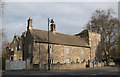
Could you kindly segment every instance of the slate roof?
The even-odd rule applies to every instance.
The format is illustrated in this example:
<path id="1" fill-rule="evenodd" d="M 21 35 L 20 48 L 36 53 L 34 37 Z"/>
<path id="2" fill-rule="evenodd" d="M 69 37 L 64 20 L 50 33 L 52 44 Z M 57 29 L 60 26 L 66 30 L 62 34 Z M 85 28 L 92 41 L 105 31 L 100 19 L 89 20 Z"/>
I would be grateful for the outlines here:
<path id="1" fill-rule="evenodd" d="M 77 34 L 76 35 L 88 33 L 90 31 L 86 29 L 81 32 Z"/>
<path id="2" fill-rule="evenodd" d="M 18 44 L 21 37 L 18 35 L 14 35 L 12 42 L 10 43 L 10 47 L 15 47 L 16 45 L 17 44 Z M 15 40 L 16 43 L 14 43 Z"/>
<path id="3" fill-rule="evenodd" d="M 50 31 L 49 34 L 50 38 L 49 36 L 49 43 L 55 44 L 66 45 L 75 46 L 79 46 L 83 47 L 81 46 L 85 47 L 89 47 L 87 43 L 86 44 L 85 40 L 83 40 L 80 36 L 76 36 L 72 35 L 64 34 L 56 32 L 54 33 Z M 32 29 L 31 31 L 30 29 L 30 32 L 32 36 L 32 38 L 33 36 L 36 42 L 44 43 L 48 43 L 48 31 L 40 30 L 36 29 Z"/>
<path id="4" fill-rule="evenodd" d="M 87 44 L 89 44 L 89 30 L 86 29 L 81 32 L 75 35 L 78 36 L 79 36 L 86 41 Z"/>

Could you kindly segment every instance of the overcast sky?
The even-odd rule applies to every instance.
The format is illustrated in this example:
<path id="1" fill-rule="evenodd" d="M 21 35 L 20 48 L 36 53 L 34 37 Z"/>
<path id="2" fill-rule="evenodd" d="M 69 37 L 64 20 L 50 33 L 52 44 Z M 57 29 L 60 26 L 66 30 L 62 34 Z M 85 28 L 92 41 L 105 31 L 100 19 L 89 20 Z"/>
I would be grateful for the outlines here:
<path id="1" fill-rule="evenodd" d="M 93 12 L 97 9 L 107 9 L 112 8 L 115 12 L 116 14 L 113 16 L 117 17 L 118 13 L 118 3 L 116 2 L 6 2 L 5 4 L 3 18 L 3 27 L 6 31 L 8 39 L 8 41 L 11 41 L 15 33 L 18 35 L 21 35 L 21 33 L 27 30 L 27 21 L 30 16 L 32 16 L 33 20 L 33 28 L 36 29 L 47 30 L 47 18 L 53 18 L 56 24 L 57 30 L 57 32 L 74 35 L 74 34 L 78 33 L 82 31 L 89 20 Z"/>

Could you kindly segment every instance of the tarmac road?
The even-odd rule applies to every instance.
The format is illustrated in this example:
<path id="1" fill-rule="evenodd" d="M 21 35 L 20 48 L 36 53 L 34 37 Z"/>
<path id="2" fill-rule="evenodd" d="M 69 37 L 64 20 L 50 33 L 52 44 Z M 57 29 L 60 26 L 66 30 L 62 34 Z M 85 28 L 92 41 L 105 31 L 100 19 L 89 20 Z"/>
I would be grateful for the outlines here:
<path id="1" fill-rule="evenodd" d="M 66 76 L 64 77 L 68 76 L 66 77 L 71 76 L 75 77 L 73 76 L 86 77 L 91 77 L 95 76 L 99 77 L 97 76 L 101 77 L 105 76 L 106 77 L 111 77 L 109 76 L 116 77 L 120 77 L 119 72 L 120 74 L 120 67 L 106 67 L 102 68 L 89 68 L 77 70 L 66 70 L 62 71 L 58 70 L 42 71 L 38 70 L 37 72 L 37 70 L 35 71 L 31 70 L 33 71 L 24 71 L 26 70 L 22 71 L 24 70 L 20 71 L 22 70 L 16 71 L 7 71 L 3 72 L 3 73 L 2 77 L 40 77 L 45 76 L 43 77 L 47 76 L 51 76 L 51 77 L 55 76 L 59 77 L 63 77 Z"/>

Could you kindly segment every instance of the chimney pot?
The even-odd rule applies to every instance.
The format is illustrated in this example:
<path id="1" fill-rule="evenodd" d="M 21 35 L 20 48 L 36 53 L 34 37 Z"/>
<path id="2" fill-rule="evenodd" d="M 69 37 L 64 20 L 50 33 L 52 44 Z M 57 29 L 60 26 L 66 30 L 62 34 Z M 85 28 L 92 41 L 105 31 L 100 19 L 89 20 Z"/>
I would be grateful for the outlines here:
<path id="1" fill-rule="evenodd" d="M 28 25 L 27 30 L 31 30 L 32 28 L 32 17 L 29 17 L 28 21 Z"/>
<path id="2" fill-rule="evenodd" d="M 50 27 L 52 28 L 49 30 L 55 33 L 56 29 L 56 26 L 53 19 L 51 19 L 50 23 L 51 23 Z"/>

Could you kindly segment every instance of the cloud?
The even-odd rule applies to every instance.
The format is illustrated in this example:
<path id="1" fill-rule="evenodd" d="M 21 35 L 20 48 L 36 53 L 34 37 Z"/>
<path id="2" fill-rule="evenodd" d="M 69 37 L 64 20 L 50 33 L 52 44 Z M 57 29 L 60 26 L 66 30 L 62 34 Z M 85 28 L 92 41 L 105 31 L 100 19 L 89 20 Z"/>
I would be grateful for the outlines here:
<path id="1" fill-rule="evenodd" d="M 25 31 L 27 27 L 27 20 L 29 16 L 32 16 L 33 20 L 33 24 L 34 28 L 40 29 L 47 30 L 47 17 L 52 18 L 54 19 L 57 26 L 57 31 L 62 33 L 71 34 L 79 33 L 87 23 L 89 20 L 91 16 L 91 15 L 95 10 L 100 8 L 103 9 L 113 8 L 114 11 L 117 12 L 118 6 L 116 2 L 50 2 L 52 3 L 48 2 L 9 2 L 5 3 L 4 13 L 3 24 L 4 25 L 3 27 L 7 29 L 8 37 L 8 39 L 12 39 L 10 38 L 15 34 L 13 33 L 21 34 L 21 32 Z"/>

